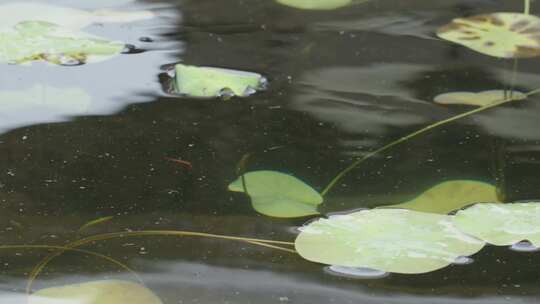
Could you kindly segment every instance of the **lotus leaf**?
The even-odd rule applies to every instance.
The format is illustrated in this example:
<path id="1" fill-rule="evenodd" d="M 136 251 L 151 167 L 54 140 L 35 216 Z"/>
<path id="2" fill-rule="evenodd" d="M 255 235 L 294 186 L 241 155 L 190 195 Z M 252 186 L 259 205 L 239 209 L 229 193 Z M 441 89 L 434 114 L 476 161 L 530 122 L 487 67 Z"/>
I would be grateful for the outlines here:
<path id="1" fill-rule="evenodd" d="M 401 208 L 424 212 L 443 214 L 447 214 L 450 212 L 475 203 L 490 202 L 499 202 L 496 189 L 493 185 L 483 182 L 468 180 L 452 180 L 438 184 L 427 190 L 417 197 L 409 201 L 395 205 L 384 206 L 381 208 Z"/>
<path id="2" fill-rule="evenodd" d="M 527 240 L 535 246 L 540 248 L 540 203 L 536 202 L 528 203 L 492 204 L 478 204 L 457 213 L 453 220 L 454 225 L 463 232 L 483 240 L 491 244 L 502 246 L 512 245 L 521 241 Z"/>
<path id="3" fill-rule="evenodd" d="M 411 274 L 430 272 L 451 265 L 459 256 L 469 256 L 479 251 L 485 243 L 461 232 L 452 225 L 451 216 L 420 212 L 402 209 L 375 209 L 356 212 L 346 215 L 340 215 L 332 216 L 328 219 L 322 218 L 303 227 L 295 242 L 296 251 L 303 257 L 308 260 L 325 264 L 350 267 L 363 267 L 387 272 Z"/>
<path id="4" fill-rule="evenodd" d="M 229 96 L 248 96 L 263 88 L 266 81 L 266 79 L 259 74 L 228 69 L 208 67 L 201 67 L 178 64 L 174 67 L 176 72 L 175 81 L 176 89 L 177 93 L 197 97 L 215 97 L 224 95 Z"/>
<path id="5" fill-rule="evenodd" d="M 0 29 L 0 62 L 9 63 L 24 63 L 39 60 L 44 60 L 54 64 L 71 65 L 75 65 L 93 61 L 102 60 L 120 53 L 124 48 L 124 44 L 105 40 L 80 33 L 76 33 L 51 23 L 39 21 L 27 21 L 17 24 L 14 28 Z"/>
<path id="6" fill-rule="evenodd" d="M 30 304 L 55 304 L 59 303 L 66 304 L 159 304 L 163 302 L 151 291 L 142 285 L 126 281 L 112 280 L 99 281 L 48 288 L 40 290 L 30 296 L 28 302 Z"/>
<path id="7" fill-rule="evenodd" d="M 434 102 L 447 105 L 456 104 L 476 106 L 480 106 L 478 107 L 489 105 L 496 102 L 504 100 L 511 97 L 513 101 L 514 100 L 522 100 L 528 98 L 524 93 L 516 91 L 512 91 L 510 97 L 510 92 L 507 92 L 505 96 L 505 90 L 489 90 L 476 93 L 470 92 L 456 92 L 446 93 L 438 95 L 434 98 Z"/>
<path id="8" fill-rule="evenodd" d="M 495 13 L 491 14 L 479 15 L 465 18 L 457 18 L 447 25 L 440 28 L 436 33 L 440 38 L 460 44 L 480 53 L 491 56 L 502 58 L 522 58 L 535 57 L 540 55 L 540 18 L 532 15 L 517 13 Z"/>
<path id="9" fill-rule="evenodd" d="M 287 218 L 300 217 L 318 214 L 317 206 L 323 202 L 321 195 L 309 186 L 300 180 L 290 175 L 273 171 L 255 171 L 244 174 L 244 183 L 241 177 L 229 185 L 229 191 L 244 192 L 244 184 L 251 201 L 252 205 L 255 210 L 260 213 L 269 216 L 283 218 Z"/>
<path id="10" fill-rule="evenodd" d="M 278 3 L 288 6 L 301 9 L 312 10 L 330 10 L 339 8 L 351 4 L 354 0 L 277 0 Z"/>

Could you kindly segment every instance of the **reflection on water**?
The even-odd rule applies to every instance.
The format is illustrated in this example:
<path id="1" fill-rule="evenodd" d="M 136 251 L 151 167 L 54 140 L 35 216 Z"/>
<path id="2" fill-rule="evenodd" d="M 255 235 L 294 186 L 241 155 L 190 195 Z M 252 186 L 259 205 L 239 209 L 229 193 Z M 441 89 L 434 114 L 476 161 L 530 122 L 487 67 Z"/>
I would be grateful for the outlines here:
<path id="1" fill-rule="evenodd" d="M 133 230 L 184 230 L 290 241 L 295 239 L 294 229 L 310 219 L 273 219 L 257 215 L 242 193 L 228 193 L 226 187 L 235 178 L 238 161 L 250 152 L 249 170 L 274 170 L 295 175 L 320 190 L 355 157 L 438 120 L 449 117 L 470 108 L 437 105 L 431 101 L 438 94 L 455 91 L 479 91 L 504 88 L 510 78 L 511 63 L 481 56 L 463 48 L 435 39 L 431 31 L 454 17 L 484 12 L 521 9 L 521 1 L 439 1 L 423 0 L 395 1 L 377 0 L 334 11 L 318 12 L 297 10 L 264 0 L 195 1 L 191 0 L 90 1 L 40 0 L 44 3 L 88 9 L 150 10 L 160 17 L 123 24 L 90 24 L 84 31 L 133 45 L 144 52 L 121 55 L 104 62 L 75 67 L 59 67 L 39 63 L 28 66 L 0 65 L 0 103 L 8 103 L 0 112 L 0 243 L 61 245 L 91 234 Z M 361 280 L 329 275 L 322 265 L 305 261 L 296 255 L 242 243 L 200 238 L 155 237 L 116 238 L 83 247 L 120 260 L 139 273 L 148 287 L 166 303 L 400 303 L 535 303 L 540 295 L 538 253 L 518 252 L 490 246 L 475 256 L 471 265 L 454 265 L 432 273 L 412 276 L 400 275 Z M 407 201 L 439 182 L 452 179 L 471 179 L 493 182 L 492 159 L 503 154 L 507 196 L 512 200 L 539 198 L 538 99 L 532 98 L 460 120 L 416 139 L 366 163 L 348 175 L 326 198 L 324 212 L 338 212 Z M 166 95 L 158 79 L 164 65 L 180 61 L 186 64 L 252 71 L 269 77 L 269 90 L 242 99 L 206 100 Z M 66 253 L 51 262 L 35 283 L 34 290 L 73 283 L 107 279 L 134 279 L 106 261 L 79 253 Z M 0 303 L 25 303 L 26 276 L 47 250 L 0 250 Z M 538 60 L 520 61 L 515 87 L 523 92 L 540 87 Z M 82 224 L 111 215 L 113 219 L 78 232 Z M 190 168 L 170 162 L 168 157 L 192 163 Z"/>
<path id="2" fill-rule="evenodd" d="M 164 10 L 158 5 L 138 2 L 122 6 L 113 1 L 112 8 L 132 12 L 154 11 L 158 16 L 149 19 L 144 15 L 135 18 L 119 15 L 124 24 L 108 23 L 100 22 L 99 17 L 88 16 L 62 11 L 49 5 L 65 5 L 69 7 L 74 5 L 66 1 L 42 1 L 43 9 L 30 10 L 13 17 L 11 23 L 19 21 L 24 18 L 53 21 L 60 20 L 69 26 L 83 27 L 86 32 L 112 40 L 122 41 L 148 51 L 140 53 L 119 56 L 105 62 L 73 67 L 55 66 L 43 63 L 34 63 L 30 66 L 2 65 L 0 76 L 0 103 L 5 105 L 1 113 L 0 132 L 31 124 L 64 121 L 76 115 L 100 115 L 113 113 L 132 103 L 146 101 L 143 95 L 159 93 L 161 89 L 156 80 L 162 64 L 170 62 L 182 48 L 181 43 L 176 41 L 164 43 L 145 43 L 140 41 L 140 37 L 159 37 L 169 28 L 175 26 L 180 17 L 180 13 L 172 9 Z M 112 7 L 92 1 L 92 5 L 86 4 L 82 8 L 92 11 Z M 4 4 L 8 6 L 13 5 L 13 1 L 0 1 L 0 5 Z M 23 97 L 23 103 L 14 102 L 14 97 Z M 72 105 L 66 104 L 71 101 Z M 100 79 L 107 81 L 96 81 Z"/>

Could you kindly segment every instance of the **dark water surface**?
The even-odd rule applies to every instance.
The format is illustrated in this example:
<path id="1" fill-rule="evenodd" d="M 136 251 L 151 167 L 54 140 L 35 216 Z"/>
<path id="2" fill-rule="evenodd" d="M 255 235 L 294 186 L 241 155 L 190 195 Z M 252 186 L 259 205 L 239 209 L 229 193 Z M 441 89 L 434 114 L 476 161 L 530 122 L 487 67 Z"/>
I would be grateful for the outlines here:
<path id="1" fill-rule="evenodd" d="M 450 91 L 502 89 L 509 78 L 510 62 L 493 59 L 436 38 L 433 31 L 454 17 L 489 12 L 522 10 L 522 2 L 506 0 L 417 1 L 377 0 L 332 11 L 301 11 L 266 0 L 201 0 L 167 1 L 156 0 L 127 5 L 127 9 L 149 9 L 161 14 L 161 18 L 132 24 L 92 25 L 88 31 L 135 45 L 146 52 L 123 55 L 105 62 L 76 67 L 0 65 L 0 90 L 23 90 L 35 83 L 84 88 L 93 100 L 86 114 L 68 118 L 35 107 L 4 114 L 0 108 L 0 183 L 0 244 L 38 244 L 61 245 L 87 235 L 128 230 L 187 230 L 258 238 L 294 241 L 296 228 L 309 218 L 286 220 L 257 215 L 244 195 L 227 191 L 227 185 L 235 178 L 237 163 L 247 153 L 251 153 L 249 170 L 266 169 L 291 173 L 320 190 L 354 158 L 432 122 L 466 111 L 467 107 L 445 107 L 432 103 L 433 96 Z M 329 275 L 321 265 L 304 260 L 296 255 L 231 241 L 156 236 L 123 238 L 99 242 L 84 248 L 117 258 L 135 269 L 164 303 L 427 303 L 537 303 L 540 299 L 540 254 L 514 252 L 502 247 L 487 247 L 476 255 L 472 265 L 452 266 L 425 275 L 392 275 L 378 279 L 352 279 Z M 505 147 L 505 189 L 509 201 L 540 198 L 539 152 L 540 134 L 540 99 L 534 98 L 491 110 L 432 131 L 370 161 L 344 179 L 326 198 L 325 213 L 397 203 L 412 197 L 434 184 L 450 179 L 473 179 L 493 182 L 494 146 Z M 250 97 L 226 100 L 178 97 L 165 94 L 158 76 L 170 64 L 181 61 L 187 64 L 222 67 L 261 73 L 269 79 L 269 89 Z M 80 253 L 67 253 L 54 260 L 36 282 L 34 289 L 106 278 L 132 278 L 106 262 Z M 46 250 L 0 250 L 0 303 L 22 303 L 26 276 Z M 539 59 L 521 60 L 516 86 L 524 91 L 540 87 Z M 115 218 L 78 234 L 77 229 L 88 221 L 113 214 Z M 78 7 L 93 10 L 114 0 L 89 2 Z M 180 158 L 193 164 L 190 170 L 165 158 Z M 73 1 L 41 1 L 74 7 Z M 153 42 L 140 42 L 141 37 L 151 37 Z"/>

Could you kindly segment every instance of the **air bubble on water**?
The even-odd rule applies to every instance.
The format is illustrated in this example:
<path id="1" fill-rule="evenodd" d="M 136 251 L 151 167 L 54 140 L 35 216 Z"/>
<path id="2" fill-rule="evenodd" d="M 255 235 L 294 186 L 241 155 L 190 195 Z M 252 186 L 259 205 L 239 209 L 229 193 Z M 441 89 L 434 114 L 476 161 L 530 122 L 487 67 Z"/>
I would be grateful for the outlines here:
<path id="1" fill-rule="evenodd" d="M 61 55 L 58 59 L 58 63 L 63 66 L 76 66 L 84 64 L 84 62 L 73 57 L 64 55 Z"/>
<path id="2" fill-rule="evenodd" d="M 474 259 L 470 257 L 464 256 L 460 256 L 456 258 L 453 263 L 455 265 L 468 265 L 473 263 L 474 261 Z"/>
<path id="3" fill-rule="evenodd" d="M 150 43 L 154 41 L 151 37 L 148 37 L 144 36 L 146 37 L 141 37 L 140 36 L 139 41 L 147 43 Z"/>
<path id="4" fill-rule="evenodd" d="M 120 52 L 123 54 L 136 54 L 145 52 L 145 50 L 143 49 L 138 48 L 134 45 L 130 44 L 125 44 L 123 50 Z"/>
<path id="5" fill-rule="evenodd" d="M 522 241 L 520 242 L 519 242 L 510 246 L 510 250 L 518 252 L 535 252 L 540 251 L 540 248 L 532 244 L 531 242 L 527 241 Z"/>
<path id="6" fill-rule="evenodd" d="M 258 91 L 256 89 L 250 86 L 247 86 L 243 94 L 243 96 L 249 96 L 254 94 Z"/>
<path id="7" fill-rule="evenodd" d="M 325 272 L 330 274 L 349 278 L 362 279 L 380 279 L 389 276 L 389 273 L 384 271 L 369 268 L 361 267 L 355 268 L 357 267 L 352 267 L 340 266 L 332 265 L 334 266 L 325 267 Z"/>
<path id="8" fill-rule="evenodd" d="M 224 100 L 227 100 L 235 96 L 234 90 L 233 92 L 230 88 L 224 88 L 220 90 L 218 94 L 218 97 Z"/>
<path id="9" fill-rule="evenodd" d="M 269 86 L 269 82 L 267 78 L 262 76 L 261 76 L 259 80 L 259 89 L 262 90 L 266 90 L 268 87 Z"/>
<path id="10" fill-rule="evenodd" d="M 173 68 L 175 67 L 168 69 L 165 71 L 168 76 L 172 78 L 175 78 L 176 74 L 176 70 Z"/>

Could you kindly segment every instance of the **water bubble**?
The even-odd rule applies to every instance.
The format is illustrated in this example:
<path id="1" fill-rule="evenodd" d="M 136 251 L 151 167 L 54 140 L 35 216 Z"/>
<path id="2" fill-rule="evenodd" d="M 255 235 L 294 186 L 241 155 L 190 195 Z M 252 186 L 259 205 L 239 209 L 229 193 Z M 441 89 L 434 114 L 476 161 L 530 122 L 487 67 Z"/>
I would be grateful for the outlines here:
<path id="1" fill-rule="evenodd" d="M 176 72 L 174 68 L 170 68 L 172 69 L 168 69 L 167 68 L 166 73 L 169 77 L 174 78 L 176 76 Z"/>
<path id="2" fill-rule="evenodd" d="M 456 258 L 453 263 L 455 265 L 468 265 L 473 263 L 474 261 L 474 259 L 470 257 L 464 256 L 460 256 Z"/>
<path id="3" fill-rule="evenodd" d="M 269 84 L 269 82 L 267 78 L 261 76 L 259 80 L 259 90 L 266 90 L 268 88 Z"/>
<path id="4" fill-rule="evenodd" d="M 58 61 L 59 65 L 66 66 L 78 66 L 84 64 L 84 61 L 78 58 L 70 56 L 62 55 L 58 57 Z"/>
<path id="5" fill-rule="evenodd" d="M 155 42 L 154 41 L 151 37 L 148 37 L 144 36 L 146 37 L 141 37 L 140 36 L 139 41 L 147 43 Z"/>
<path id="6" fill-rule="evenodd" d="M 145 52 L 145 50 L 138 48 L 134 45 L 130 44 L 125 44 L 123 50 L 120 52 L 123 54 L 137 54 Z"/>
<path id="7" fill-rule="evenodd" d="M 218 94 L 218 97 L 224 100 L 227 100 L 235 96 L 234 90 L 233 92 L 230 88 L 222 88 Z"/>
<path id="8" fill-rule="evenodd" d="M 537 247 L 528 241 L 523 241 L 516 243 L 511 246 L 510 245 L 510 250 L 518 252 L 535 252 L 540 251 L 540 248 L 538 247 Z"/>
<path id="9" fill-rule="evenodd" d="M 325 267 L 325 272 L 330 274 L 349 278 L 360 279 L 378 279 L 388 277 L 389 273 L 382 271 L 374 269 L 361 267 L 355 268 L 357 267 L 352 267 L 340 266 L 332 265 L 334 266 Z"/>
<path id="10" fill-rule="evenodd" d="M 254 94 L 258 91 L 257 90 L 250 86 L 247 86 L 243 94 L 243 96 L 249 96 Z"/>

